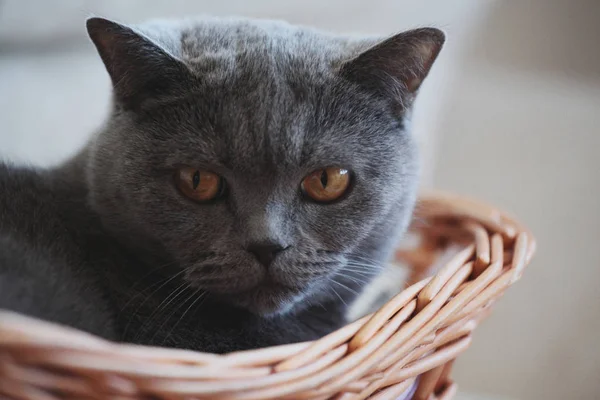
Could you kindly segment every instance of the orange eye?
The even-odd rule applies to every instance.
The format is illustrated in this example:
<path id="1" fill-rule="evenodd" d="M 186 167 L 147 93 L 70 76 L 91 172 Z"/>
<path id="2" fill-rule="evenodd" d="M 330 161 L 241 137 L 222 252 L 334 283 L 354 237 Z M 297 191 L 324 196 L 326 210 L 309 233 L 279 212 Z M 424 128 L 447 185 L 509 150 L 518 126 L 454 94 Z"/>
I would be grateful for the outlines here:
<path id="1" fill-rule="evenodd" d="M 301 184 L 301 190 L 305 195 L 318 202 L 326 203 L 331 202 L 341 197 L 348 189 L 350 182 L 350 174 L 348 170 L 342 168 L 332 167 L 318 170 L 305 177 Z"/>
<path id="2" fill-rule="evenodd" d="M 198 202 L 206 202 L 220 197 L 224 193 L 225 183 L 223 178 L 216 174 L 208 171 L 195 169 L 190 167 L 182 167 L 176 172 L 175 179 L 176 185 L 181 192 L 186 196 L 191 199 Z"/>

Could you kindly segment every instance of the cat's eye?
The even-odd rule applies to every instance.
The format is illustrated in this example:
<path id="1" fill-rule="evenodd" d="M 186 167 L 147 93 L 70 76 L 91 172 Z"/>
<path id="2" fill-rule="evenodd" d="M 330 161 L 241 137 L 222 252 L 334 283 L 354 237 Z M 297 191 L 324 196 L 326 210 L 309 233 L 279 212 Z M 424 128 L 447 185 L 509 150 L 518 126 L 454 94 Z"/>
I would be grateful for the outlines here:
<path id="1" fill-rule="evenodd" d="M 225 182 L 223 178 L 213 172 L 197 169 L 190 167 L 180 167 L 175 174 L 175 182 L 177 187 L 184 195 L 193 200 L 199 202 L 207 202 L 218 198 L 224 195 L 225 191 Z"/>
<path id="2" fill-rule="evenodd" d="M 335 167 L 330 167 L 315 171 L 304 178 L 301 184 L 301 189 L 304 195 L 317 202 L 326 203 L 334 201 L 340 198 L 348 189 L 350 185 L 350 173 L 347 169 Z"/>

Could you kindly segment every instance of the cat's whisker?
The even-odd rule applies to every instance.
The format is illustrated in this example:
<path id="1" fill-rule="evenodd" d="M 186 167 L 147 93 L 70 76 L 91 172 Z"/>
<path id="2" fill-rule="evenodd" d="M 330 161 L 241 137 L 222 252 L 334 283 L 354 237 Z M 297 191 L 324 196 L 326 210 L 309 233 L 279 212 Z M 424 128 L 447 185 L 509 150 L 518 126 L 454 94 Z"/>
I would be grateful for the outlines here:
<path id="1" fill-rule="evenodd" d="M 189 286 L 188 282 L 184 282 L 171 292 L 159 305 L 147 319 L 145 323 L 141 326 L 140 332 L 142 332 L 146 326 L 152 323 L 161 312 L 168 308 L 169 305 L 186 290 Z"/>
<path id="2" fill-rule="evenodd" d="M 359 293 L 355 290 L 345 285 L 340 282 L 335 280 L 336 279 L 331 278 L 331 281 L 336 284 L 349 291 L 356 295 L 359 295 Z"/>
<path id="3" fill-rule="evenodd" d="M 157 308 L 156 307 L 155 313 L 157 313 L 167 308 L 174 298 L 173 296 L 177 297 L 189 287 L 189 284 L 186 282 L 184 282 L 180 285 L 174 290 L 161 302 Z"/>
<path id="4" fill-rule="evenodd" d="M 382 268 L 365 268 L 362 266 L 350 265 L 346 265 L 342 270 L 350 271 L 360 273 L 364 276 L 369 275 L 374 275 L 378 274 L 381 269 Z"/>
<path id="5" fill-rule="evenodd" d="M 372 263 L 361 261 L 353 260 L 349 260 L 348 262 L 347 260 L 347 265 L 351 265 L 353 266 L 366 268 L 375 269 L 380 269 L 382 265 L 381 263 Z"/>
<path id="6" fill-rule="evenodd" d="M 131 323 L 134 318 L 146 303 L 150 299 L 160 290 L 172 281 L 178 277 L 186 272 L 189 268 L 186 268 L 170 277 L 149 295 L 146 298 L 136 309 L 131 315 L 128 322 L 123 331 L 123 338 L 125 338 Z M 126 306 L 131 302 L 136 295 L 128 301 L 121 311 L 125 310 Z"/>
<path id="7" fill-rule="evenodd" d="M 147 273 L 132 283 L 132 289 L 136 286 L 140 284 L 142 281 L 158 271 L 172 266 L 178 264 L 178 261 L 175 260 L 161 265 L 159 265 L 154 268 L 153 268 Z"/>
<path id="8" fill-rule="evenodd" d="M 165 320 L 154 333 L 154 334 L 150 340 L 150 343 L 154 343 L 154 340 L 159 332 L 162 332 L 164 327 L 175 313 L 175 311 L 187 302 L 187 300 L 179 304 L 175 303 L 175 310 L 172 310 L 172 312 L 168 312 Z M 162 308 L 162 311 L 169 311 L 169 306 L 174 303 L 177 298 L 186 292 L 189 287 L 187 283 L 181 288 L 177 293 L 178 288 L 173 293 L 177 292 Z M 156 319 L 161 310 L 158 310 L 154 313 L 154 317 L 149 318 L 149 322 Z"/>
<path id="9" fill-rule="evenodd" d="M 335 289 L 336 288 L 331 287 L 331 289 L 333 292 L 346 307 L 348 307 L 348 304 L 346 302 L 339 294 Z"/>
<path id="10" fill-rule="evenodd" d="M 162 283 L 168 283 L 174 276 L 168 276 L 160 280 L 151 284 L 141 291 L 137 291 L 137 294 L 131 297 L 121 308 L 119 315 L 122 313 L 133 300 L 143 294 L 148 290 Z M 138 285 L 151 275 L 159 270 L 175 265 L 178 262 L 174 261 L 174 262 L 164 264 L 158 267 L 153 269 L 148 273 L 136 281 L 131 287 L 132 290 Z M 176 274 L 176 276 L 186 271 L 186 269 Z"/>
<path id="11" fill-rule="evenodd" d="M 377 275 L 373 273 L 366 273 L 361 271 L 345 270 L 346 274 L 343 276 L 347 276 L 351 274 L 357 278 L 363 278 L 367 280 L 369 280 L 373 278 L 373 277 Z"/>
<path id="12" fill-rule="evenodd" d="M 351 256 L 353 257 L 347 257 L 348 262 L 349 261 L 360 262 L 368 264 L 380 264 L 380 260 L 379 262 L 378 260 L 365 257 Z"/>
<path id="13" fill-rule="evenodd" d="M 319 301 L 316 305 L 323 309 L 325 311 L 327 311 L 327 308 L 322 304 L 323 303 Z"/>
<path id="14" fill-rule="evenodd" d="M 348 258 L 353 258 L 359 260 L 367 261 L 375 263 L 380 263 L 380 261 L 381 260 L 370 257 L 367 257 L 363 255 L 359 255 L 353 254 Z"/>
<path id="15" fill-rule="evenodd" d="M 343 273 L 346 271 L 341 270 L 343 271 L 337 271 L 339 272 L 335 274 L 338 276 L 340 276 L 346 279 L 348 279 L 355 283 L 359 285 L 365 285 L 369 283 L 370 282 L 364 279 L 361 279 L 358 277 Z"/>
<path id="16" fill-rule="evenodd" d="M 374 265 L 377 265 L 382 264 L 378 260 L 362 256 L 355 255 L 348 257 L 349 262 L 350 261 L 356 261 Z"/>
<path id="17" fill-rule="evenodd" d="M 181 304 L 183 305 L 193 298 L 196 297 L 192 302 L 190 305 L 184 312 L 165 337 L 163 341 L 163 346 L 168 338 L 176 328 L 179 323 L 185 318 L 185 316 L 196 303 L 206 295 L 206 292 L 201 293 L 198 297 L 198 293 L 202 291 L 202 287 L 197 289 Z"/>
<path id="18" fill-rule="evenodd" d="M 381 268 L 381 266 L 360 264 L 356 263 L 347 263 L 344 268 L 344 269 L 348 268 L 352 268 L 356 270 L 369 271 L 369 272 L 374 271 L 379 271 Z"/>

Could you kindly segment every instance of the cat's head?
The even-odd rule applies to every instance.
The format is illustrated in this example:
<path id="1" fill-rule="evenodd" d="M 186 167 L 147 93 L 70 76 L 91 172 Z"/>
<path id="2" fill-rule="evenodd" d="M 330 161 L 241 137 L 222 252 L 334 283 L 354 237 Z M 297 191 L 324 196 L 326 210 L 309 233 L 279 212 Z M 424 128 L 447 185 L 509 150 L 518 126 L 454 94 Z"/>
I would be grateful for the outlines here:
<path id="1" fill-rule="evenodd" d="M 316 296 L 360 288 L 377 266 L 387 261 L 398 238 L 406 228 L 414 206 L 418 176 L 417 150 L 408 128 L 412 100 L 443 44 L 444 34 L 431 28 L 403 32 L 385 40 L 343 38 L 277 22 L 209 19 L 176 23 L 157 23 L 131 28 L 101 18 L 88 19 L 88 31 L 111 77 L 114 88 L 114 109 L 105 127 L 92 142 L 89 175 L 92 205 L 109 228 L 146 251 L 166 253 L 186 282 L 259 314 L 281 313 Z"/>

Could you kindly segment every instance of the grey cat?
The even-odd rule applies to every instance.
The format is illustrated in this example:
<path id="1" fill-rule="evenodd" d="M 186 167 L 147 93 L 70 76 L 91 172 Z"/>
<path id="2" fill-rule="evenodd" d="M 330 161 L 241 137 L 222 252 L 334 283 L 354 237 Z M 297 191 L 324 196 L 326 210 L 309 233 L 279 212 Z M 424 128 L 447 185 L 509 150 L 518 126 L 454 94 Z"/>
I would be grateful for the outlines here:
<path id="1" fill-rule="evenodd" d="M 57 168 L 45 170 L 0 164 L 0 307 L 79 328 L 112 340 L 222 352 L 315 339 L 345 324 L 346 310 L 389 257 L 411 218 L 418 182 L 418 153 L 409 129 L 411 107 L 419 86 L 443 46 L 444 33 L 432 28 L 412 30 L 384 39 L 340 37 L 279 22 L 207 18 L 175 22 L 153 22 L 131 28 L 99 17 L 87 20 L 87 30 L 103 61 L 114 86 L 114 107 L 105 125 L 77 156 Z"/>

